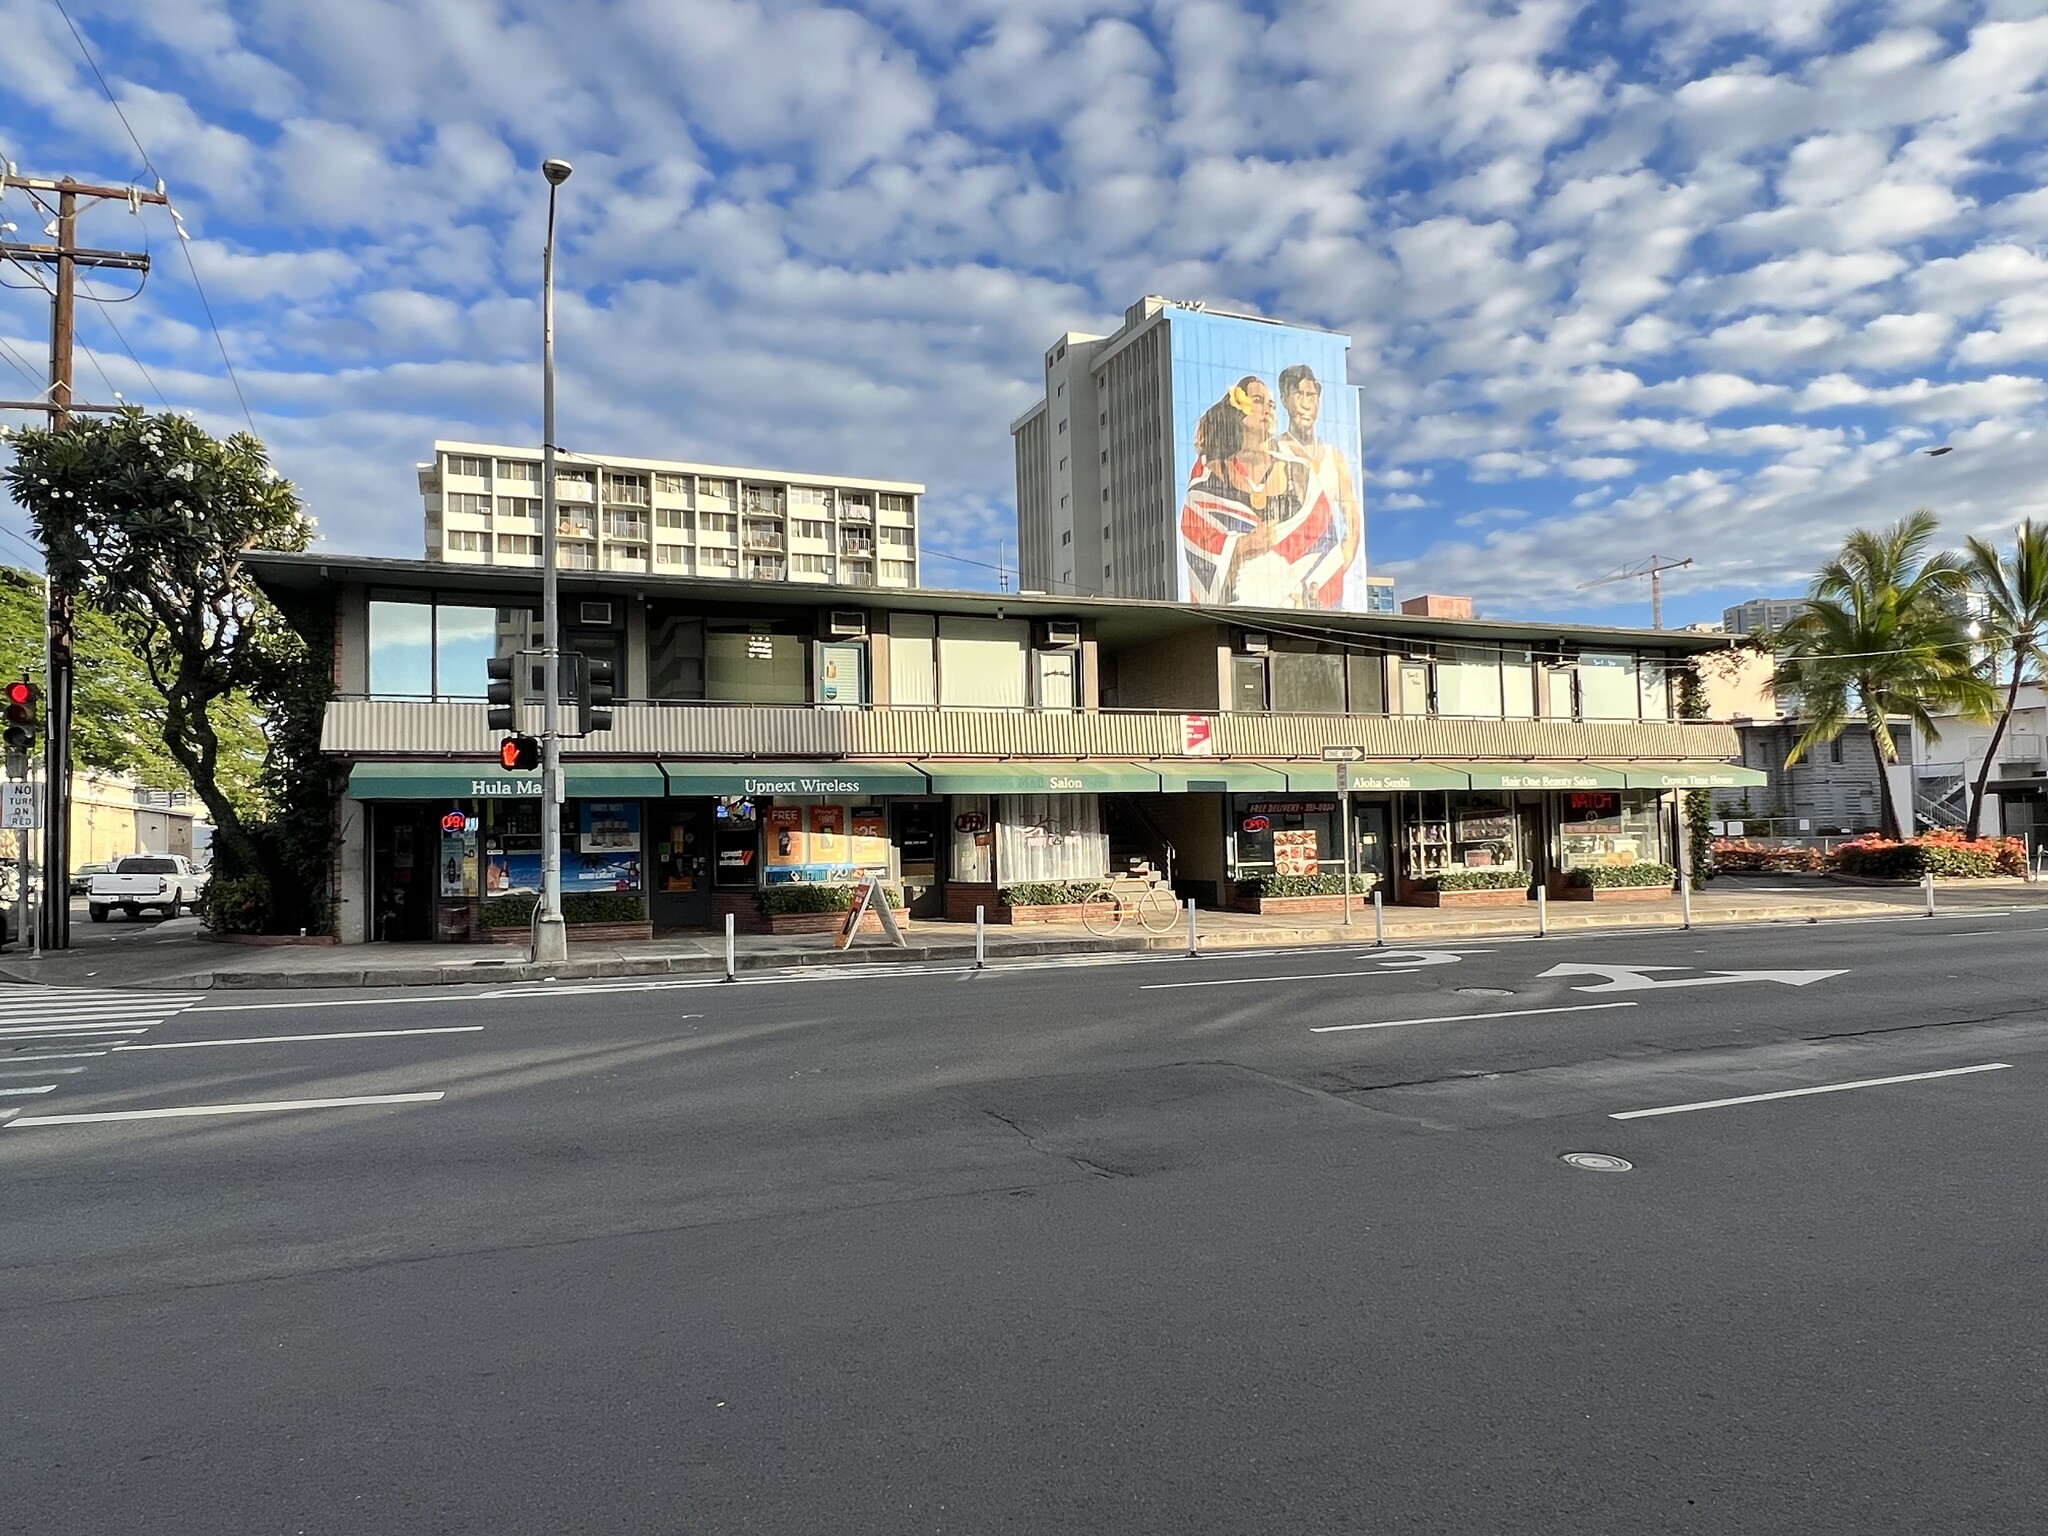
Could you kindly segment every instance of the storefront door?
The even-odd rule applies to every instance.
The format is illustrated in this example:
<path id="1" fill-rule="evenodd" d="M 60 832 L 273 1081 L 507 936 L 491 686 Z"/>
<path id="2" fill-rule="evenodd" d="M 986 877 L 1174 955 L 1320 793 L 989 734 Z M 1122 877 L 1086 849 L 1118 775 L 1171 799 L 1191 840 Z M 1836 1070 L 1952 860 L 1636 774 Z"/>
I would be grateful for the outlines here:
<path id="1" fill-rule="evenodd" d="M 1353 802 L 1353 856 L 1355 873 L 1372 876 L 1376 887 L 1387 888 L 1390 875 L 1390 804 L 1383 802 Z"/>
<path id="2" fill-rule="evenodd" d="M 700 798 L 670 800 L 652 808 L 654 820 L 648 835 L 653 847 L 653 872 L 650 887 L 650 914 L 657 930 L 667 927 L 712 928 L 711 898 L 711 800 Z"/>
<path id="3" fill-rule="evenodd" d="M 389 802 L 370 805 L 370 884 L 371 938 L 376 941 L 423 942 L 434 939 L 437 866 L 440 844 L 440 807 L 406 802 Z"/>
<path id="4" fill-rule="evenodd" d="M 914 919 L 940 917 L 944 910 L 941 865 L 938 855 L 938 836 L 945 803 L 935 800 L 893 802 L 890 810 L 891 836 L 897 853 L 910 916 Z"/>
<path id="5" fill-rule="evenodd" d="M 1524 793 L 1517 797 L 1516 806 L 1521 848 L 1531 875 L 1531 891 L 1547 883 L 1551 868 L 1549 831 L 1546 825 L 1544 796 Z"/>

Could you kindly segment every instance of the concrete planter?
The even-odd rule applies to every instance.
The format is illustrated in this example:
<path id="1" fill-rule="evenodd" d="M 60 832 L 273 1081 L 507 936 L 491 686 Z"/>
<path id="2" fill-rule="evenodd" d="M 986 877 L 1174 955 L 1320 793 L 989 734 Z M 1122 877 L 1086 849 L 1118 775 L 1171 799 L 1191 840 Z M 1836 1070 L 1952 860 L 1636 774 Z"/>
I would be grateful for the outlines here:
<path id="1" fill-rule="evenodd" d="M 570 942 L 586 942 L 601 943 L 652 940 L 652 921 L 565 925 Z M 488 941 L 524 945 L 529 941 L 531 925 L 522 924 L 515 927 L 487 927 L 479 930 Z"/>
<path id="2" fill-rule="evenodd" d="M 1239 895 L 1231 903 L 1232 910 L 1262 915 L 1289 916 L 1294 915 L 1343 914 L 1346 899 L 1340 895 L 1321 895 L 1278 897 Z M 1372 905 L 1370 894 L 1350 896 L 1351 909 L 1355 912 L 1369 911 Z"/>
<path id="3" fill-rule="evenodd" d="M 1448 908 L 1487 907 L 1515 907 L 1527 905 L 1529 899 L 1527 888 L 1453 890 L 1443 891 L 1408 885 L 1402 888 L 1402 904 L 1414 906 Z"/>
<path id="4" fill-rule="evenodd" d="M 985 918 L 986 923 L 1016 926 L 1021 925 L 1075 923 L 1082 922 L 1087 908 L 1082 904 L 1056 904 L 1050 905 L 1015 906 L 998 905 L 986 911 Z"/>
<path id="5" fill-rule="evenodd" d="M 1595 887 L 1572 885 L 1558 885 L 1551 888 L 1550 895 L 1555 900 L 1582 902 L 1586 901 L 1613 902 L 1672 900 L 1676 898 L 1676 890 L 1666 885 L 1631 887 Z"/>
<path id="6" fill-rule="evenodd" d="M 838 933 L 844 925 L 847 913 L 843 911 L 774 914 L 762 919 L 765 926 L 755 930 L 780 935 L 793 934 Z M 883 930 L 879 916 L 872 910 L 864 915 L 857 931 L 862 934 L 881 934 Z M 898 928 L 907 928 L 911 921 L 902 911 L 895 913 Z"/>

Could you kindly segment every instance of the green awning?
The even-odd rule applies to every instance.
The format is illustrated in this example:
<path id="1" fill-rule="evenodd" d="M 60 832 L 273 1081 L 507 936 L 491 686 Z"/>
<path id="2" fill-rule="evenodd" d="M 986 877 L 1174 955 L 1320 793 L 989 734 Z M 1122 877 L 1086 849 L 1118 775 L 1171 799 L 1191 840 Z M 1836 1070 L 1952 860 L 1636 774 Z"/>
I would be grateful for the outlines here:
<path id="1" fill-rule="evenodd" d="M 667 793 L 679 796 L 780 795 L 805 796 L 923 795 L 931 792 L 925 774 L 908 762 L 692 762 L 664 761 L 660 766 L 667 779 Z"/>
<path id="2" fill-rule="evenodd" d="M 348 793 L 358 801 L 396 801 L 542 798 L 543 790 L 540 772 L 509 772 L 495 763 L 374 762 L 357 764 L 350 771 Z M 667 791 L 660 768 L 655 763 L 569 762 L 564 765 L 567 795 L 583 799 L 630 799 L 662 796 Z"/>
<path id="3" fill-rule="evenodd" d="M 1657 790 L 1700 789 L 1720 789 L 1763 786 L 1769 784 L 1768 775 L 1760 770 L 1723 762 L 1701 761 L 1619 764 L 1629 788 Z"/>
<path id="4" fill-rule="evenodd" d="M 1276 766 L 1245 760 L 1230 761 L 1159 763 L 1153 765 L 1164 791 L 1175 793 L 1240 792 L 1271 794 L 1284 792 L 1287 783 L 1285 773 Z"/>
<path id="5" fill-rule="evenodd" d="M 1152 769 L 1135 763 L 1094 761 L 1078 762 L 1021 761 L 1017 762 L 929 762 L 924 765 L 934 791 L 951 794 L 1001 794 L 1158 792 L 1161 786 L 1160 775 Z"/>
<path id="6" fill-rule="evenodd" d="M 1538 761 L 1499 763 L 1474 762 L 1466 765 L 1472 789 L 1543 791 L 1622 789 L 1630 786 L 1622 768 L 1607 764 Z"/>
<path id="7" fill-rule="evenodd" d="M 1350 789 L 1354 792 L 1468 790 L 1474 782 L 1464 768 L 1434 762 L 1387 760 L 1361 760 L 1348 763 Z M 1335 764 L 1330 769 L 1330 788 L 1335 789 Z"/>

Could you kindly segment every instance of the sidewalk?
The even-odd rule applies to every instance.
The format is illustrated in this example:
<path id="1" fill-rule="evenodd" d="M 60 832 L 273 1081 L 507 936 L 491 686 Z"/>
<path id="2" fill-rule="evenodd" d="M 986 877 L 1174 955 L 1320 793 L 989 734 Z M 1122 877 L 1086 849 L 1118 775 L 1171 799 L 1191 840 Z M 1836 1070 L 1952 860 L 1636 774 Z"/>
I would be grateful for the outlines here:
<path id="1" fill-rule="evenodd" d="M 725 962 L 723 936 L 703 932 L 637 943 L 577 945 L 566 964 L 534 967 L 515 946 L 422 944 L 248 947 L 178 937 L 121 949 L 102 945 L 35 958 L 13 951 L 0 958 L 0 981 L 99 988 L 133 987 L 170 989 L 337 988 L 495 984 L 544 979 L 723 975 Z M 1917 912 L 1922 898 L 1917 890 L 1848 889 L 1817 882 L 1808 888 L 1762 882 L 1721 882 L 1692 900 L 1695 925 L 1836 920 Z M 973 961 L 973 926 L 922 921 L 911 928 L 908 948 L 892 948 L 865 937 L 845 952 L 835 949 L 831 935 L 741 936 L 735 942 L 735 968 L 743 973 L 818 967 Z M 1371 943 L 1375 932 L 1369 911 L 1348 927 L 1327 917 L 1297 921 L 1204 910 L 1196 915 L 1199 946 L 1206 951 Z M 1099 938 L 1077 924 L 987 929 L 989 960 L 1186 948 L 1185 928 L 1154 936 L 1131 925 L 1116 939 Z M 1534 907 L 1456 911 L 1387 907 L 1386 936 L 1390 945 L 1421 946 L 1453 939 L 1534 935 L 1538 915 Z M 1676 899 L 1642 904 L 1549 903 L 1550 932 L 1679 927 L 1681 906 Z M 2048 907 L 2048 891 L 2015 882 L 1960 904 L 1946 888 L 1938 896 L 1951 912 L 1989 905 Z"/>

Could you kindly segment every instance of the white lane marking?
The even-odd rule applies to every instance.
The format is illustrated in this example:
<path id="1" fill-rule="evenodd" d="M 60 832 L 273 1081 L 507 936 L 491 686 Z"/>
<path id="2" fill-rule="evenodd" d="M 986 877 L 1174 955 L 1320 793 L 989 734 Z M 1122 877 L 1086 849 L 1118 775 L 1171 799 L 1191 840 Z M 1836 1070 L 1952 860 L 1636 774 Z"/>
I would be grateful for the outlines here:
<path id="1" fill-rule="evenodd" d="M 1401 967 L 1383 971 L 1361 970 L 1236 978 L 1224 978 L 1172 983 L 1141 984 L 1138 990 L 1162 990 L 1249 984 L 1265 984 L 1316 979 L 1367 978 L 1404 974 L 1411 968 Z"/>
<path id="2" fill-rule="evenodd" d="M 1627 1120 L 1888 1085 L 2010 1069 L 2011 1064 L 1995 1062 L 1960 1068 L 1861 1080 L 1782 1091 L 1613 1113 L 1608 1117 L 1620 1120 Z"/>
<path id="3" fill-rule="evenodd" d="M 1309 1032 L 1318 1033 L 1355 1031 L 1441 1023 L 1483 1021 L 1495 1019 L 1581 1011 L 1592 1011 L 1640 1006 L 1630 1001 L 1581 1005 L 1569 1005 L 1460 1015 L 1414 1018 L 1349 1025 L 1312 1027 Z"/>
<path id="4" fill-rule="evenodd" d="M 32 1054 L 10 1055 L 2 1059 L 12 1062 L 63 1060 L 83 1059 L 90 1057 L 102 1057 L 109 1053 L 106 1049 L 86 1050 L 88 1051 L 38 1053 Z"/>
<path id="5" fill-rule="evenodd" d="M 86 1070 L 81 1067 L 58 1067 L 56 1068 L 44 1068 L 31 1071 L 0 1071 L 0 1079 L 13 1079 L 75 1074 Z M 38 1058 L 13 1058 L 34 1060 Z"/>
<path id="6" fill-rule="evenodd" d="M 194 1048 L 273 1043 L 428 1035 L 482 1031 L 485 1026 L 447 1026 L 409 1029 L 374 1030 L 300 1034 L 276 1036 L 229 1038 L 190 1041 L 119 1045 L 114 1047 L 115 1051 L 177 1050 Z"/>
<path id="7" fill-rule="evenodd" d="M 41 1025 L 0 1028 L 0 1036 L 109 1035 L 144 1033 L 151 1026 L 145 1025 L 130 1027 L 118 1024 L 101 1025 L 91 1024 L 46 1024 Z"/>
<path id="8" fill-rule="evenodd" d="M 12 1120 L 5 1128 L 12 1129 L 25 1127 L 169 1118 L 211 1116 L 438 1101 L 445 1097 L 442 1091 L 405 1094 L 345 1097 L 294 1101 L 276 1101 L 28 1117 Z"/>
<path id="9" fill-rule="evenodd" d="M 47 1093 L 53 1091 L 55 1084 L 46 1084 L 37 1086 L 0 1087 L 0 1096 L 24 1096 Z"/>

